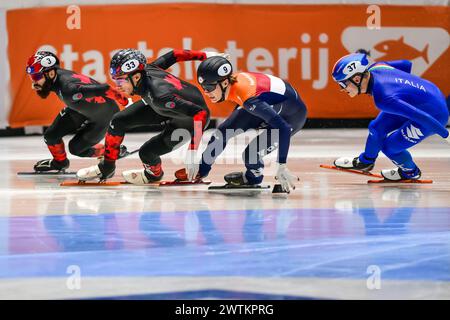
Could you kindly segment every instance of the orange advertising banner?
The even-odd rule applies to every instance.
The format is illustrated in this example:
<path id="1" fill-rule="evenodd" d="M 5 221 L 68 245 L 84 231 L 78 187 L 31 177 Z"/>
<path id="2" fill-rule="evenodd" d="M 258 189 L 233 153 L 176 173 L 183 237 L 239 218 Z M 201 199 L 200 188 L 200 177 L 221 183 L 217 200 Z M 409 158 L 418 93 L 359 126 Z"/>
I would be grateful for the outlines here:
<path id="1" fill-rule="evenodd" d="M 136 5 L 80 6 L 79 29 L 70 27 L 75 17 L 64 7 L 24 9 L 7 11 L 8 51 L 11 74 L 11 94 L 12 106 L 9 117 L 10 126 L 48 125 L 63 106 L 55 95 L 45 101 L 37 97 L 31 89 L 31 84 L 25 73 L 25 64 L 28 57 L 39 49 L 49 49 L 57 53 L 61 60 L 63 68 L 74 70 L 92 77 L 101 82 L 111 82 L 108 71 L 109 60 L 115 50 L 128 47 L 140 49 L 150 61 L 171 49 L 213 50 L 231 53 L 233 66 L 238 70 L 268 73 L 288 80 L 298 91 L 307 105 L 310 118 L 372 118 L 378 113 L 368 96 L 351 99 L 332 81 L 330 73 L 335 61 L 342 56 L 361 48 L 370 50 L 375 60 L 409 59 L 413 61 L 413 72 L 437 84 L 447 97 L 450 92 L 450 74 L 449 31 L 450 11 L 449 7 L 397 6 L 381 6 L 380 20 L 381 24 L 378 29 L 369 23 L 373 18 L 364 5 L 278 5 L 194 4 L 140 4 Z M 171 67 L 171 72 L 195 84 L 197 62 L 183 62 Z M 209 104 L 214 117 L 226 117 L 234 106 L 223 103 L 216 105 Z"/>

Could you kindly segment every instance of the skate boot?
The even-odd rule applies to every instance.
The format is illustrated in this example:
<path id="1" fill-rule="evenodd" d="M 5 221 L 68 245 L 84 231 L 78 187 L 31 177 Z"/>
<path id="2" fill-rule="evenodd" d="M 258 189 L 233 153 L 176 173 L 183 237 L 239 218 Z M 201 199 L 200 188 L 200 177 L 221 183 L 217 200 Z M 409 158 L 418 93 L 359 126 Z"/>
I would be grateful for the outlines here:
<path id="1" fill-rule="evenodd" d="M 69 167 L 70 163 L 70 162 L 67 158 L 63 161 L 57 161 L 54 159 L 47 159 L 38 161 L 34 166 L 34 170 L 37 172 L 43 172 L 52 171 L 63 172 Z"/>
<path id="2" fill-rule="evenodd" d="M 210 186 L 207 190 L 237 190 L 258 191 L 268 190 L 271 187 L 267 185 L 265 186 L 261 186 L 262 179 L 260 179 L 261 182 L 257 182 L 251 183 L 244 172 L 232 172 L 224 176 L 224 180 L 226 181 L 226 184 L 221 186 Z"/>
<path id="3" fill-rule="evenodd" d="M 366 164 L 360 161 L 358 156 L 354 158 L 346 157 L 342 157 L 340 158 L 339 158 L 334 161 L 334 165 L 339 168 L 356 170 L 368 172 L 372 170 L 373 169 L 375 164 L 374 163 L 368 164 Z"/>
<path id="4" fill-rule="evenodd" d="M 245 176 L 246 175 L 242 172 L 234 172 L 227 174 L 224 176 L 224 180 L 228 183 L 227 184 L 234 186 L 247 186 L 258 185 L 256 184 L 250 184 Z"/>
<path id="5" fill-rule="evenodd" d="M 115 173 L 115 163 L 107 161 L 102 161 L 97 165 L 85 168 L 78 170 L 77 174 L 77 178 L 81 181 L 87 181 L 97 179 L 104 181 L 113 177 Z"/>
<path id="6" fill-rule="evenodd" d="M 381 170 L 381 175 L 387 180 L 393 181 L 410 180 L 416 180 L 420 179 L 421 175 L 421 171 L 417 166 L 415 170 L 409 171 L 405 171 L 398 167 L 394 169 Z"/>
<path id="7" fill-rule="evenodd" d="M 156 164 L 158 165 L 151 166 L 144 164 L 144 169 L 132 170 L 128 170 L 123 172 L 122 174 L 125 180 L 129 183 L 139 185 L 143 185 L 160 181 L 163 177 L 164 173 L 161 168 L 161 164 Z"/>

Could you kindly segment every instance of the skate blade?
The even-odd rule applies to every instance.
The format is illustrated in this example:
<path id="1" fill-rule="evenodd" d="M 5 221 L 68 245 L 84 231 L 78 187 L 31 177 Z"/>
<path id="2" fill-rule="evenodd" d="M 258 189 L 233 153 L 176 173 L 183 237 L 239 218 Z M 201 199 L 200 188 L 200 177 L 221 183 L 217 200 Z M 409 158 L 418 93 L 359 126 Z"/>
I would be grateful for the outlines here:
<path id="1" fill-rule="evenodd" d="M 193 185 L 207 185 L 211 184 L 211 181 L 197 180 L 199 181 L 181 181 L 177 179 L 173 181 L 161 181 L 159 184 L 159 186 L 174 186 Z"/>
<path id="2" fill-rule="evenodd" d="M 17 175 L 31 175 L 36 176 L 49 175 L 53 176 L 70 175 L 76 175 L 76 172 L 60 171 L 43 171 L 41 172 L 35 171 L 33 172 L 17 172 Z"/>
<path id="3" fill-rule="evenodd" d="M 208 190 L 242 190 L 261 191 L 266 190 L 271 188 L 270 185 L 240 185 L 224 184 L 226 185 L 218 186 L 212 186 L 208 187 Z"/>
<path id="4" fill-rule="evenodd" d="M 368 180 L 368 183 L 371 184 L 377 184 L 375 183 L 382 184 L 388 184 L 386 183 L 393 184 L 403 183 L 410 184 L 429 184 L 433 183 L 433 180 L 401 180 L 395 181 L 384 179 L 380 180 Z"/>
<path id="5" fill-rule="evenodd" d="M 98 182 L 90 181 L 84 181 L 81 180 L 77 181 L 66 181 L 61 183 L 60 186 L 108 186 L 117 186 L 126 184 L 130 184 L 128 182 L 116 181 L 96 181 Z"/>
<path id="6" fill-rule="evenodd" d="M 375 174 L 367 171 L 362 171 L 351 169 L 345 169 L 334 166 L 326 165 L 320 165 L 321 168 L 330 169 L 340 171 L 357 174 L 369 176 L 379 178 L 383 178 L 383 176 L 379 174 Z"/>

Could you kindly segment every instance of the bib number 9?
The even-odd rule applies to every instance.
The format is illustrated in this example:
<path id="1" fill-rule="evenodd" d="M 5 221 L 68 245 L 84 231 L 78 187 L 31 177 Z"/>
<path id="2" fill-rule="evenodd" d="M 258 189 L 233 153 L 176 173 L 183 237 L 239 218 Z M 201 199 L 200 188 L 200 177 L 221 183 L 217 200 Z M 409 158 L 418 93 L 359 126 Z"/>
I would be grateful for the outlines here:
<path id="1" fill-rule="evenodd" d="M 226 76 L 230 74 L 232 69 L 230 64 L 224 64 L 220 66 L 218 70 L 218 75 L 221 76 Z"/>

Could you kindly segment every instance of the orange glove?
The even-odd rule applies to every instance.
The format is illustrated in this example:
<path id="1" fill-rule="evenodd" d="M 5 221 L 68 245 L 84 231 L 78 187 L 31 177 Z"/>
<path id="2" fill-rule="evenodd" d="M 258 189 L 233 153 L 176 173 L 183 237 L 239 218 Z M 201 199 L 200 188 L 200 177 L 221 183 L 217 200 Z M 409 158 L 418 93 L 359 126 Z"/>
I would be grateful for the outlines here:
<path id="1" fill-rule="evenodd" d="M 123 106 L 127 106 L 128 104 L 128 98 L 119 92 L 117 90 L 110 87 L 106 92 L 106 95 L 107 97 L 116 101 Z"/>

